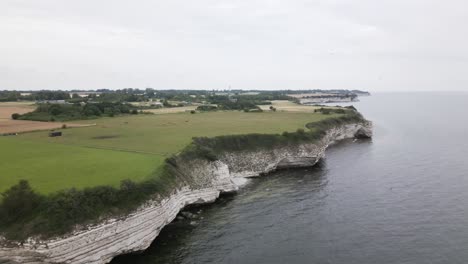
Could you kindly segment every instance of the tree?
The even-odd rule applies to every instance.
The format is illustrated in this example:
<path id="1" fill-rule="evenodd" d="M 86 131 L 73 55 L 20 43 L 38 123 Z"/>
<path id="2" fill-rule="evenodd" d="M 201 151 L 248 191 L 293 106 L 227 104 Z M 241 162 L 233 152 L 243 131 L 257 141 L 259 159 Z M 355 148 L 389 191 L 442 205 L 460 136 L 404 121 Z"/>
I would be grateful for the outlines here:
<path id="1" fill-rule="evenodd" d="M 2 202 L 0 205 L 0 220 L 5 223 L 12 223 L 24 219 L 32 214 L 35 209 L 39 206 L 41 202 L 43 197 L 33 191 L 29 184 L 27 180 L 20 180 L 18 184 L 13 186 L 2 194 L 3 198 Z"/>
<path id="2" fill-rule="evenodd" d="M 87 104 L 84 108 L 84 114 L 87 116 L 99 116 L 101 115 L 101 111 L 100 110 L 96 105 L 92 104 Z"/>
<path id="3" fill-rule="evenodd" d="M 55 116 L 60 114 L 64 111 L 63 110 L 61 106 L 57 104 L 54 104 L 49 107 L 49 112 L 50 114 Z"/>
<path id="4" fill-rule="evenodd" d="M 115 114 L 114 108 L 110 107 L 105 107 L 104 110 L 104 114 L 108 115 L 109 117 L 113 117 Z"/>
<path id="5" fill-rule="evenodd" d="M 173 105 L 172 105 L 167 101 L 169 100 L 164 100 L 163 102 L 163 106 L 166 107 L 173 107 Z"/>

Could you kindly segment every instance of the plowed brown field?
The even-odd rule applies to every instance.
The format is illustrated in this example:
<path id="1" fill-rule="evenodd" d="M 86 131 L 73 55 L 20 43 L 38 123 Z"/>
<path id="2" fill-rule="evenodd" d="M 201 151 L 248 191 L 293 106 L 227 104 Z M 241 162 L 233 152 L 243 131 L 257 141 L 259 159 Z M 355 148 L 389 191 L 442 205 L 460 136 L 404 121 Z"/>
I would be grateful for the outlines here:
<path id="1" fill-rule="evenodd" d="M 0 103 L 0 135 L 5 134 L 27 132 L 31 131 L 44 130 L 56 129 L 61 128 L 64 123 L 69 127 L 77 127 L 90 126 L 90 124 L 76 124 L 56 122 L 44 122 L 21 120 L 11 120 L 11 114 L 16 113 L 23 114 L 34 110 L 35 106 L 30 102 L 9 102 L 5 103 Z"/>

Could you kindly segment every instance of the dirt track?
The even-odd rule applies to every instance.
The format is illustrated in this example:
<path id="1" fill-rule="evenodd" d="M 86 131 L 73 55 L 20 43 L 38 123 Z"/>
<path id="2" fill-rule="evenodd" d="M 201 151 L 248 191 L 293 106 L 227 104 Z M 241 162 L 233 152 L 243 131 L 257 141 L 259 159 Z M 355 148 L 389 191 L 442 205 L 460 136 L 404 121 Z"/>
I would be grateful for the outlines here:
<path id="1" fill-rule="evenodd" d="M 43 130 L 48 130 L 61 128 L 63 124 L 66 124 L 68 128 L 75 127 L 82 127 L 94 125 L 95 124 L 76 124 L 56 122 L 41 122 L 37 121 L 17 120 L 0 120 L 0 134 L 14 133 L 18 133 L 34 131 Z"/>

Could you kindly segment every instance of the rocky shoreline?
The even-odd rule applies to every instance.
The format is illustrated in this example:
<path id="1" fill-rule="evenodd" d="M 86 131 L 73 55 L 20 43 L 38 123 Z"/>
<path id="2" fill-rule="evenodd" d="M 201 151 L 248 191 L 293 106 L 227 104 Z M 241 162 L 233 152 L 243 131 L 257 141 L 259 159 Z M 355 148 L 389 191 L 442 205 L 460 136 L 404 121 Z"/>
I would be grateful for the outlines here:
<path id="1" fill-rule="evenodd" d="M 45 241 L 30 239 L 26 243 L 16 244 L 4 242 L 0 249 L 0 263 L 88 263 L 97 264 L 108 263 L 116 256 L 123 254 L 145 250 L 158 235 L 162 228 L 174 220 L 182 209 L 187 205 L 209 203 L 214 202 L 221 193 L 236 191 L 245 182 L 245 178 L 263 175 L 278 169 L 304 167 L 310 167 L 317 163 L 323 156 L 327 147 L 337 141 L 349 138 L 367 138 L 372 136 L 372 124 L 367 122 L 344 125 L 329 129 L 322 139 L 314 143 L 306 143 L 295 146 L 286 146 L 268 150 L 262 149 L 257 150 L 225 153 L 216 161 L 210 161 L 199 159 L 189 160 L 177 159 L 177 171 L 189 180 L 187 185 L 174 190 L 167 198 L 149 201 L 143 205 L 136 211 L 122 219 L 110 219 L 98 225 L 89 226 L 84 230 L 73 233 L 61 238 Z"/>

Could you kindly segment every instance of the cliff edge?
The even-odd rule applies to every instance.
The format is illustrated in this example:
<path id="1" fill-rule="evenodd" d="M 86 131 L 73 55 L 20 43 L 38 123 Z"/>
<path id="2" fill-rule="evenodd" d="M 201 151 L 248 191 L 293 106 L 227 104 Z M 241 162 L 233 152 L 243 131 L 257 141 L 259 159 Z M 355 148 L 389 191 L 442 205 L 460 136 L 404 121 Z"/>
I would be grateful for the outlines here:
<path id="1" fill-rule="evenodd" d="M 313 166 L 322 158 L 327 147 L 337 141 L 349 138 L 368 138 L 372 136 L 372 124 L 366 121 L 342 125 L 328 129 L 325 135 L 319 140 L 313 143 L 303 143 L 293 146 L 282 146 L 277 148 L 242 151 L 226 152 L 220 155 L 217 160 L 211 161 L 204 159 L 186 159 L 177 156 L 173 165 L 173 170 L 185 179 L 184 185 L 176 189 L 166 198 L 148 201 L 134 212 L 123 218 L 108 220 L 98 225 L 89 226 L 86 230 L 69 234 L 64 237 L 52 240 L 36 240 L 30 239 L 24 243 L 14 243 L 10 241 L 0 241 L 0 263 L 85 263 L 98 264 L 110 262 L 115 256 L 123 254 L 145 250 L 158 235 L 163 227 L 173 221 L 179 212 L 187 205 L 209 203 L 215 201 L 221 193 L 237 191 L 239 187 L 239 182 L 248 177 L 253 177 L 268 173 L 277 169 Z"/>

